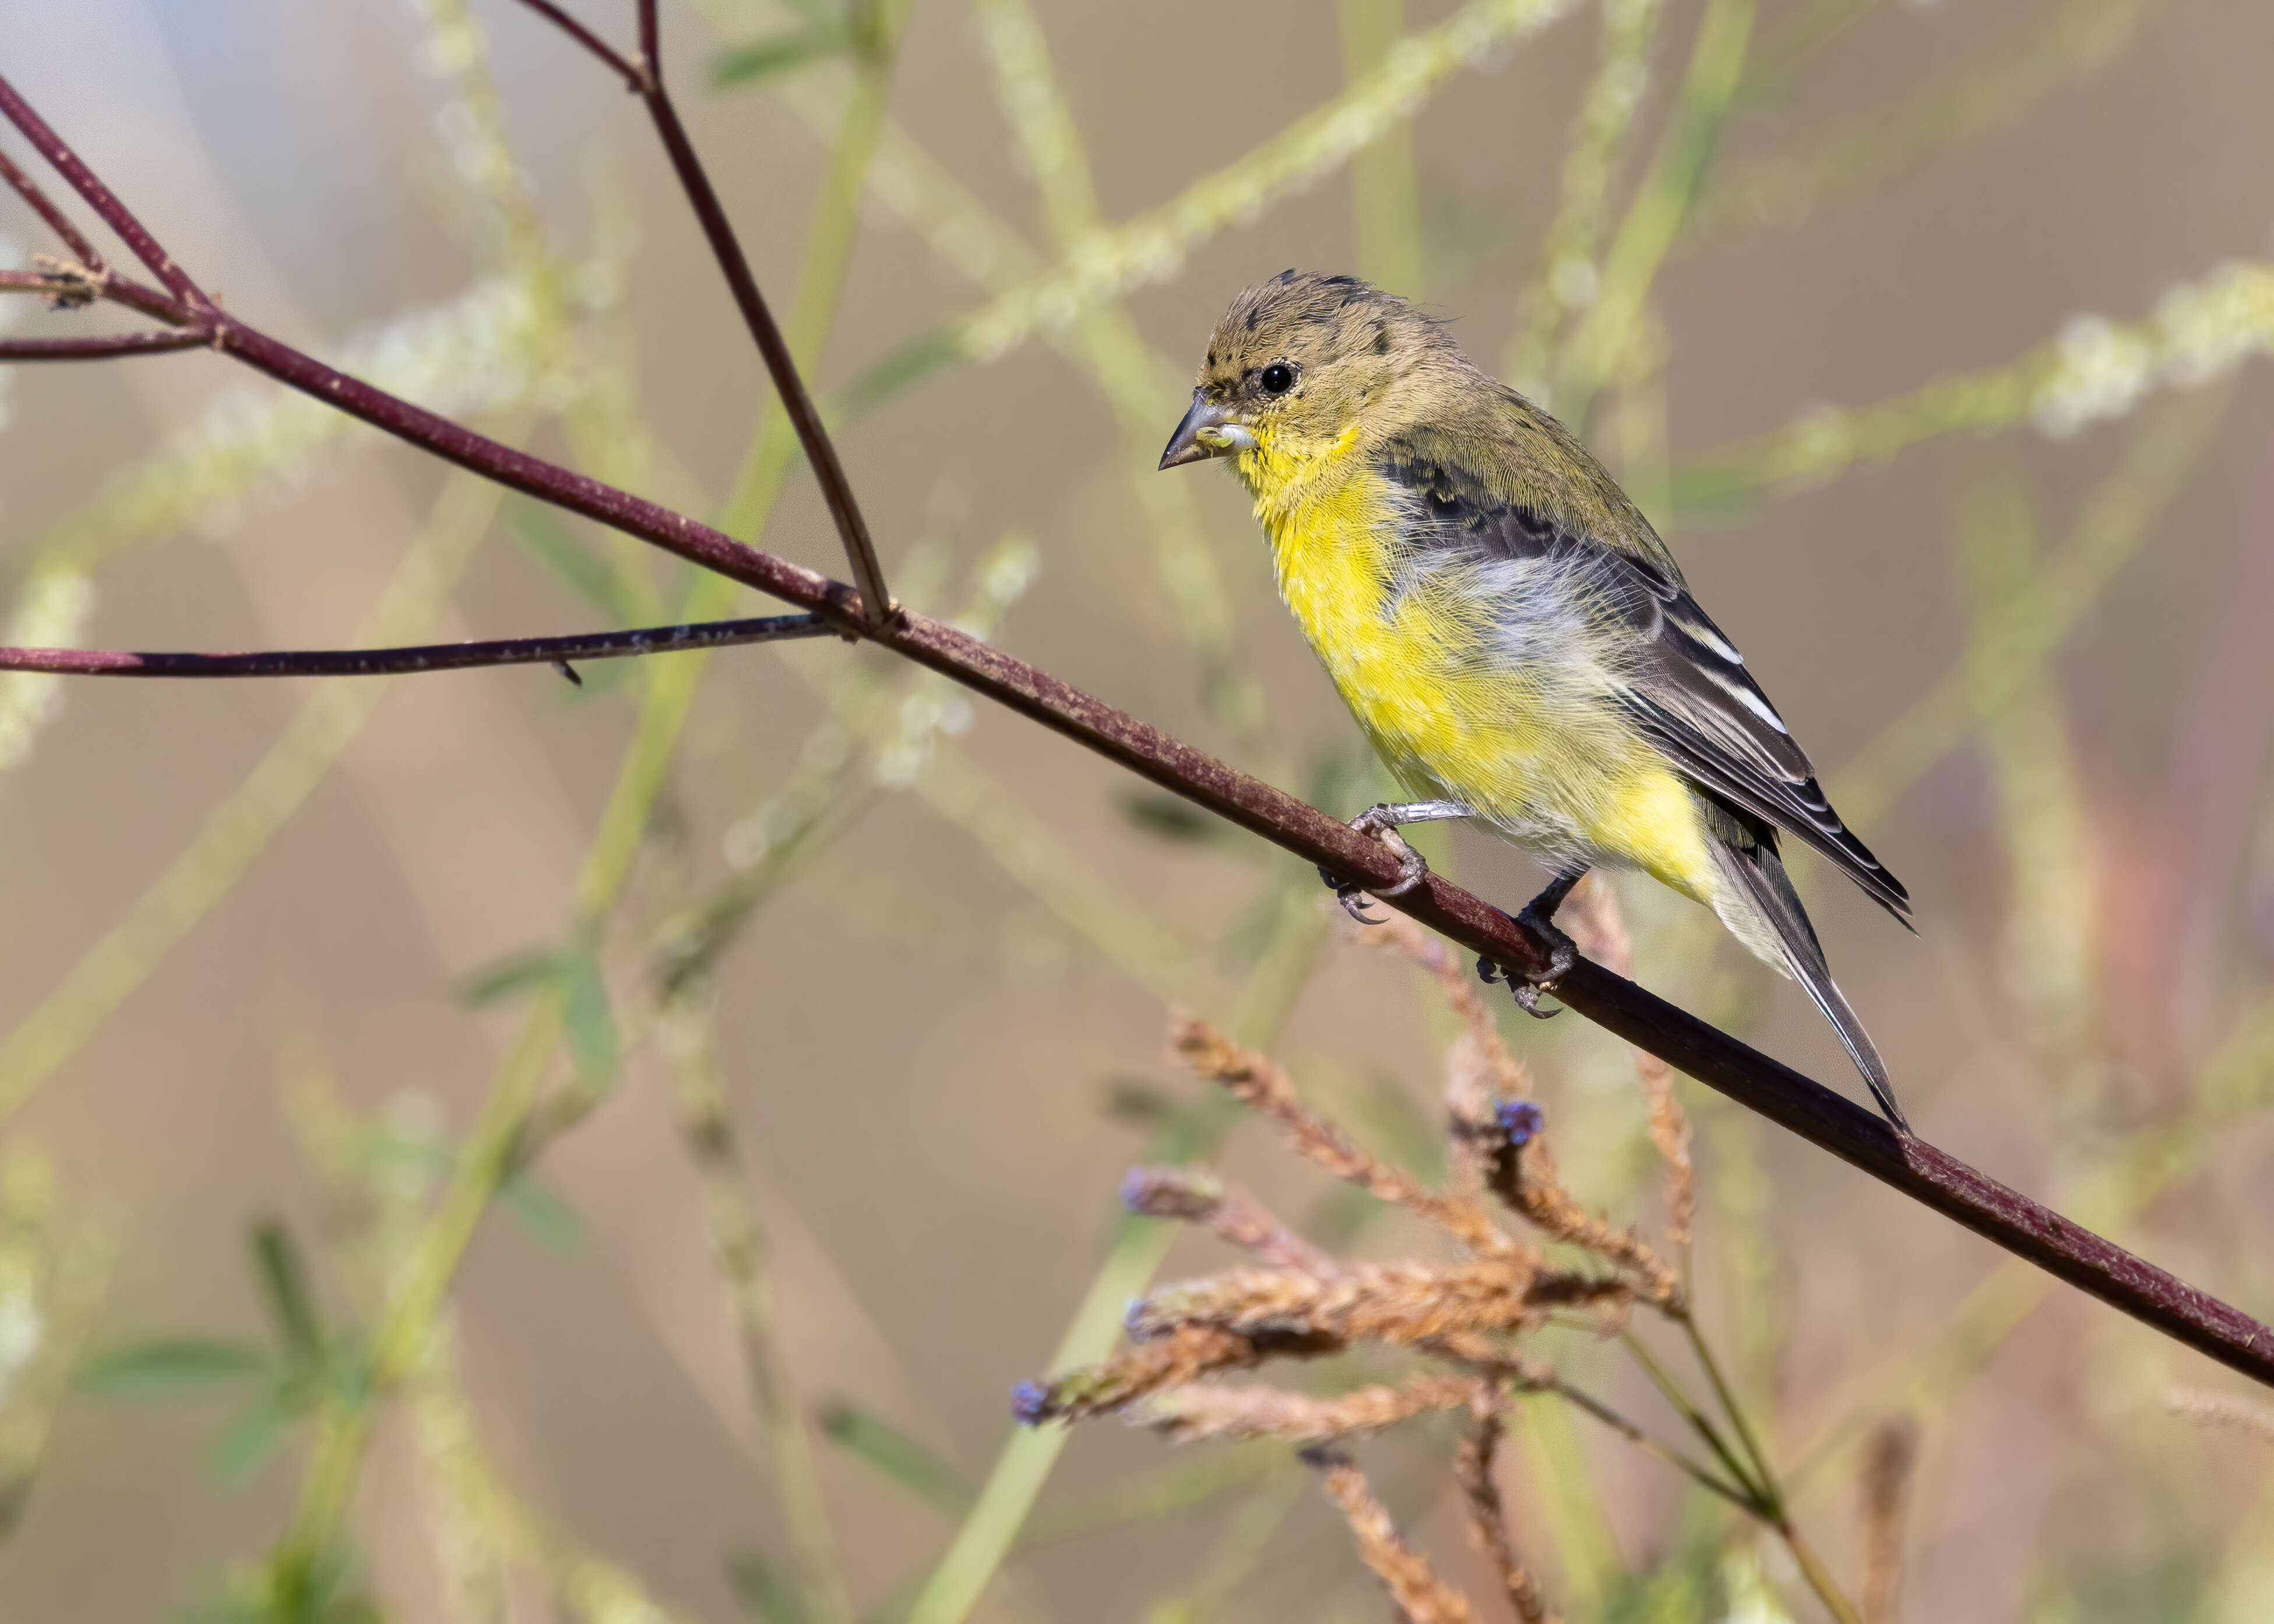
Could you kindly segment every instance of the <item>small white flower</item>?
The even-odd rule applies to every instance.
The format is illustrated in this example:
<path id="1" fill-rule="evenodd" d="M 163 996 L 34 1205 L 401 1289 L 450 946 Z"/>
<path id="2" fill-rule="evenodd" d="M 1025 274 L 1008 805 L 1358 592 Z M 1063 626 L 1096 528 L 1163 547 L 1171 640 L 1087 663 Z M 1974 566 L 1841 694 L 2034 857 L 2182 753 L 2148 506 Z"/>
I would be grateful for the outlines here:
<path id="1" fill-rule="evenodd" d="M 1600 292 L 1600 273 L 1593 262 L 1584 258 L 1570 257 L 1558 260 L 1550 274 L 1550 288 L 1557 300 L 1568 309 L 1578 310 L 1593 305 Z"/>
<path id="2" fill-rule="evenodd" d="M 2054 373 L 2039 387 L 2032 405 L 2032 416 L 2043 432 L 2056 438 L 2067 436 L 2091 421 L 2122 415 L 2135 404 L 2152 382 L 2156 348 L 2142 335 L 2093 315 L 2072 320 L 2057 340 L 2058 361 Z"/>
<path id="3" fill-rule="evenodd" d="M 0 1298 L 0 1403 L 4 1403 L 15 1382 L 39 1351 L 45 1338 L 47 1323 L 28 1282 L 11 1282 L 13 1288 Z"/>

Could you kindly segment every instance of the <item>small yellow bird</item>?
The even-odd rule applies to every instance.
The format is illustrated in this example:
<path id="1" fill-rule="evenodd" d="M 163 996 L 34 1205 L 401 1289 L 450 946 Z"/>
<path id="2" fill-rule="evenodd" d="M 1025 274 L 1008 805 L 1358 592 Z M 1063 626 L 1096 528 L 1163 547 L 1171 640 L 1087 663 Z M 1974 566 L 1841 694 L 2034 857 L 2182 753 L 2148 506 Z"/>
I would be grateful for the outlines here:
<path id="1" fill-rule="evenodd" d="M 1422 800 L 1374 807 L 1352 823 L 1398 851 L 1408 891 L 1427 871 L 1396 828 L 1428 820 L 1472 819 L 1539 853 L 1555 877 L 1517 917 L 1553 945 L 1561 969 L 1573 950 L 1549 921 L 1570 891 L 1593 865 L 1638 868 L 1706 906 L 1756 955 L 1800 981 L 1835 1028 L 1888 1119 L 1907 1131 L 1884 1062 L 1837 986 L 1779 855 L 1780 830 L 1820 852 L 1908 929 L 1908 893 L 1832 811 L 1807 758 L 1726 635 L 1701 612 L 1660 538 L 1607 471 L 1558 422 L 1469 362 L 1435 320 L 1356 278 L 1289 271 L 1237 297 L 1212 335 L 1189 410 L 1162 455 L 1163 470 L 1216 456 L 1231 458 L 1270 542 L 1280 591 L 1354 717 L 1397 778 Z"/>

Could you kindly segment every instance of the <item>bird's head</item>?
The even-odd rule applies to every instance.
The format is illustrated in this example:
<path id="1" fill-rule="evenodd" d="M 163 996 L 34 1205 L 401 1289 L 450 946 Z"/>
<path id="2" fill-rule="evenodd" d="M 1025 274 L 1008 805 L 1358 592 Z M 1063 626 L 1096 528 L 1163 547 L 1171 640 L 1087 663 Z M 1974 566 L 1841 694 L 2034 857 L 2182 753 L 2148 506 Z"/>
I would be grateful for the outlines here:
<path id="1" fill-rule="evenodd" d="M 1465 365 L 1438 323 L 1418 312 L 1406 301 L 1352 277 L 1290 270 L 1239 295 L 1216 327 L 1198 375 L 1191 406 L 1161 456 L 1161 469 L 1255 450 L 1301 457 L 1322 454 L 1358 431 L 1362 420 L 1382 425 L 1396 416 L 1397 401 L 1414 380 L 1447 365 Z"/>

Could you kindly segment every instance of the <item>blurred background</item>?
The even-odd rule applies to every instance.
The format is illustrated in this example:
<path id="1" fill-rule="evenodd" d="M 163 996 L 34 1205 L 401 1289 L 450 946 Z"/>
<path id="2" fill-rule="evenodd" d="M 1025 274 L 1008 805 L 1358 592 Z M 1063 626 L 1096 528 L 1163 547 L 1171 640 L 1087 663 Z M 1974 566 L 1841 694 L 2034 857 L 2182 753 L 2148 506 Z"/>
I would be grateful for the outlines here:
<path id="1" fill-rule="evenodd" d="M 583 669 L 581 688 L 541 667 L 344 683 L 0 683 L 0 1614 L 28 1620 L 385 1615 L 393 1619 L 1367 1619 L 1386 1604 L 1284 1446 L 1171 1446 L 1113 1425 L 1013 1436 L 1011 1385 L 1106 1351 L 1129 1295 L 1231 1255 L 1118 1215 L 1121 1173 L 1223 1127 L 1163 1051 L 1169 1007 L 1193 1007 L 1282 1056 L 1322 1109 L 1427 1167 L 1449 1025 L 1412 967 L 1358 947 L 1307 868 L 1161 801 L 1078 748 L 869 651 L 828 642 Z M 664 7 L 666 53 L 686 118 L 839 432 L 895 589 L 1083 688 L 1345 816 L 1384 787 L 1281 605 L 1243 496 L 1219 470 L 1152 472 L 1215 315 L 1239 288 L 1290 266 L 1359 272 L 1432 304 L 1472 354 L 1579 426 L 1646 507 L 1866 838 L 1917 901 L 1916 939 L 1803 857 L 1803 889 L 1924 1136 L 2263 1318 L 2274 1071 L 2274 646 L 2263 624 L 2274 579 L 2274 8 L 2188 0 L 1637 0 L 1533 4 L 697 0 Z M 4 71 L 233 312 L 403 394 L 841 574 L 828 521 L 638 102 L 532 11 L 501 0 L 85 0 L 0 16 Z M 2274 1611 L 2274 1442 L 2172 1412 L 2240 1383 L 1685 1082 L 1697 1134 L 1698 1312 L 1830 1569 L 1858 1571 L 1866 1440 L 1908 1417 L 1919 1446 L 1901 1499 L 1904 1616 L 1943 1620 L 2262 1620 Z M 200 355 L 0 372 L 8 643 L 223 650 L 526 635 L 767 611 L 580 523 L 553 518 Z M 1821 1618 L 1776 1543 L 1623 1440 L 1540 1400 L 1507 1454 L 1514 1531 L 1570 1619 Z M 1621 1045 L 1575 1019 L 1535 1026 L 1500 1000 L 1579 1198 L 1624 1222 L 1660 1225 L 1642 1100 Z M 1826 1026 L 1685 902 L 1623 881 L 1638 980 L 1851 1094 L 1856 1079 Z M 1226 1168 L 1338 1249 L 1401 1256 L 1413 1239 L 1246 1124 L 1223 1144 Z M 1444 1470 L 1451 1435 L 1421 1425 L 1364 1448 L 1400 1525 L 1483 1598 Z M 1565 1335 L 1541 1351 L 1657 1426 L 1676 1424 L 1618 1344 Z M 1429 849 L 1463 883 L 1513 906 L 1539 877 L 1523 855 L 1465 831 Z M 523 1147 L 461 1260 L 433 1217 L 453 1177 Z M 375 1402 L 352 1375 L 376 1326 L 403 1335 L 405 1390 Z M 319 1601 L 280 1602 L 260 1564 L 277 1548 L 317 1556 Z M 117 327 L 24 301 L 1 314 L 21 334 Z M 0 219 L 11 264 L 59 249 L 12 203 Z M 629 51 L 630 5 L 580 0 L 571 11 Z"/>

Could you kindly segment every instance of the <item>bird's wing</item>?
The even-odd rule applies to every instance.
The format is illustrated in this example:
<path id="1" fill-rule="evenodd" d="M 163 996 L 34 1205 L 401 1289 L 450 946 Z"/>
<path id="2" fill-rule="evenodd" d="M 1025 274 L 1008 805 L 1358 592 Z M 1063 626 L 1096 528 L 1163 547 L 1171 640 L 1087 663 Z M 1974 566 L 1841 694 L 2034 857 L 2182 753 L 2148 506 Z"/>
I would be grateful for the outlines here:
<path id="1" fill-rule="evenodd" d="M 1833 811 L 1807 757 L 1748 670 L 1740 653 L 1696 603 L 1678 575 L 1648 554 L 1592 539 L 1537 506 L 1498 497 L 1487 482 L 1406 448 L 1395 447 L 1380 464 L 1385 475 L 1412 495 L 1399 540 L 1414 553 L 1463 552 L 1504 559 L 1553 558 L 1630 632 L 1623 658 L 1614 665 L 1620 696 L 1646 737 L 1681 773 L 1706 793 L 1783 829 L 1819 852 L 1898 919 L 1909 923 L 1909 894 Z"/>

